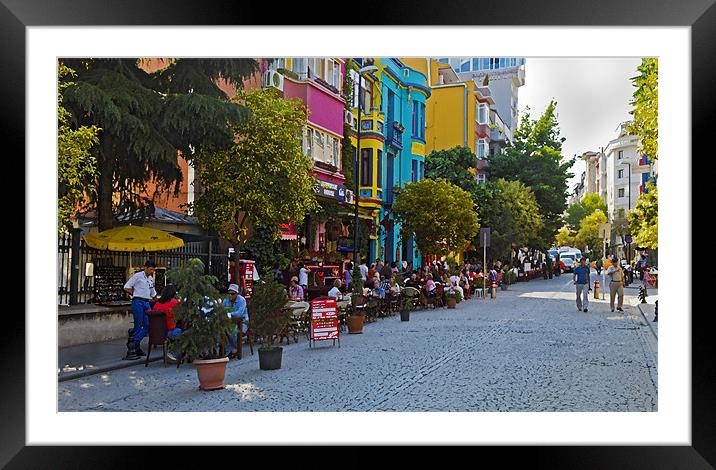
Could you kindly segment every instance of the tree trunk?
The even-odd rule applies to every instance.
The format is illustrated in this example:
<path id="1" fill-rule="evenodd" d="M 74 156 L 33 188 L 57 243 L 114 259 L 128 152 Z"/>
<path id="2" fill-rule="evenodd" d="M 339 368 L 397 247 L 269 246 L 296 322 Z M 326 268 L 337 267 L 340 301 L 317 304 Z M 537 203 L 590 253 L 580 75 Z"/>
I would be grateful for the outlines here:
<path id="1" fill-rule="evenodd" d="M 113 223 L 112 199 L 113 193 L 113 166 L 114 160 L 112 148 L 112 141 L 109 135 L 103 133 L 101 140 L 101 149 L 98 155 L 98 169 L 99 175 L 98 180 L 97 203 L 97 216 L 98 230 L 101 231 L 112 229 Z"/>

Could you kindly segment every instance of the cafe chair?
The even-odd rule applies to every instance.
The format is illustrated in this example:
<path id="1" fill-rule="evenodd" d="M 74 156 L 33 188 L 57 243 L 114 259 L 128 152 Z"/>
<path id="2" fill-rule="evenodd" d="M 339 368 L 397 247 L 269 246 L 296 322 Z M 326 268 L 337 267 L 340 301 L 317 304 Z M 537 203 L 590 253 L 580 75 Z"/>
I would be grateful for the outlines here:
<path id="1" fill-rule="evenodd" d="M 167 356 L 166 343 L 168 339 L 168 332 L 166 322 L 166 314 L 163 312 L 150 310 L 145 313 L 149 319 L 148 339 L 149 341 L 145 363 L 145 367 L 148 367 L 152 349 L 155 346 L 161 345 L 163 352 L 163 362 L 165 367 L 167 363 Z"/>

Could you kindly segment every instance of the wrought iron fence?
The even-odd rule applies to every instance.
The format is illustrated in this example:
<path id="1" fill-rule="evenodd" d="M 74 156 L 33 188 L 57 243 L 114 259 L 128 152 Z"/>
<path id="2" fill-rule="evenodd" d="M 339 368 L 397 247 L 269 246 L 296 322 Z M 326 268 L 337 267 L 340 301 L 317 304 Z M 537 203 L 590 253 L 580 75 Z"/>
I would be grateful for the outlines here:
<path id="1" fill-rule="evenodd" d="M 138 253 L 118 252 L 94 249 L 86 245 L 78 232 L 60 235 L 58 242 L 58 270 L 57 274 L 58 296 L 58 305 L 72 305 L 113 300 L 128 299 L 121 288 L 116 285 L 110 285 L 112 280 L 105 274 L 109 271 L 106 267 L 116 267 L 114 274 L 126 281 L 130 273 L 130 258 L 132 268 L 141 269 L 146 259 L 153 259 L 157 265 L 156 282 L 158 291 L 165 285 L 164 274 L 167 270 L 180 266 L 182 262 L 192 258 L 199 258 L 205 263 L 205 273 L 216 276 L 219 280 L 219 288 L 224 288 L 228 285 L 229 259 L 228 253 L 220 253 L 216 240 L 186 243 L 184 247 L 163 251 Z M 98 272 L 103 272 L 103 285 L 99 290 Z"/>

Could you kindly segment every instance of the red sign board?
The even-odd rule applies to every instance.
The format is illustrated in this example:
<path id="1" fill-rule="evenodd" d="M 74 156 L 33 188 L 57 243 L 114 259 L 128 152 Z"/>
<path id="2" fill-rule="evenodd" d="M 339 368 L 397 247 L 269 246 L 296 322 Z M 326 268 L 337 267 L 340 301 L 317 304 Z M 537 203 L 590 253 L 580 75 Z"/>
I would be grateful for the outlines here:
<path id="1" fill-rule="evenodd" d="M 254 270 L 254 260 L 240 260 L 240 279 L 241 283 L 244 288 L 244 296 L 247 300 L 250 299 L 253 290 Z"/>
<path id="2" fill-rule="evenodd" d="M 338 309 L 335 299 L 316 299 L 311 302 L 312 319 L 311 326 L 311 341 L 330 340 L 335 340 L 339 339 Z"/>
<path id="3" fill-rule="evenodd" d="M 297 240 L 298 236 L 297 227 L 292 221 L 288 223 L 282 224 L 279 225 L 281 237 L 282 240 Z"/>

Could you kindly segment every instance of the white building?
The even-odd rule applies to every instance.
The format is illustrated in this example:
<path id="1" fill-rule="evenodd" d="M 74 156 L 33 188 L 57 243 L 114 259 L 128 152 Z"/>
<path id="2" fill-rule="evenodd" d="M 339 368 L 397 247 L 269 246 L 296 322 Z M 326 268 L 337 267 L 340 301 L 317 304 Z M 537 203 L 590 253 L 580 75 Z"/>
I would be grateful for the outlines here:
<path id="1" fill-rule="evenodd" d="M 604 184 L 601 192 L 608 207 L 610 221 L 624 218 L 629 210 L 634 208 L 640 195 L 640 187 L 644 178 L 642 174 L 650 172 L 649 164 L 640 164 L 642 160 L 638 153 L 639 141 L 639 136 L 629 135 L 626 131 L 626 122 L 620 125 L 618 137 L 612 140 L 604 150 L 603 158 L 600 158 L 600 176 Z"/>

